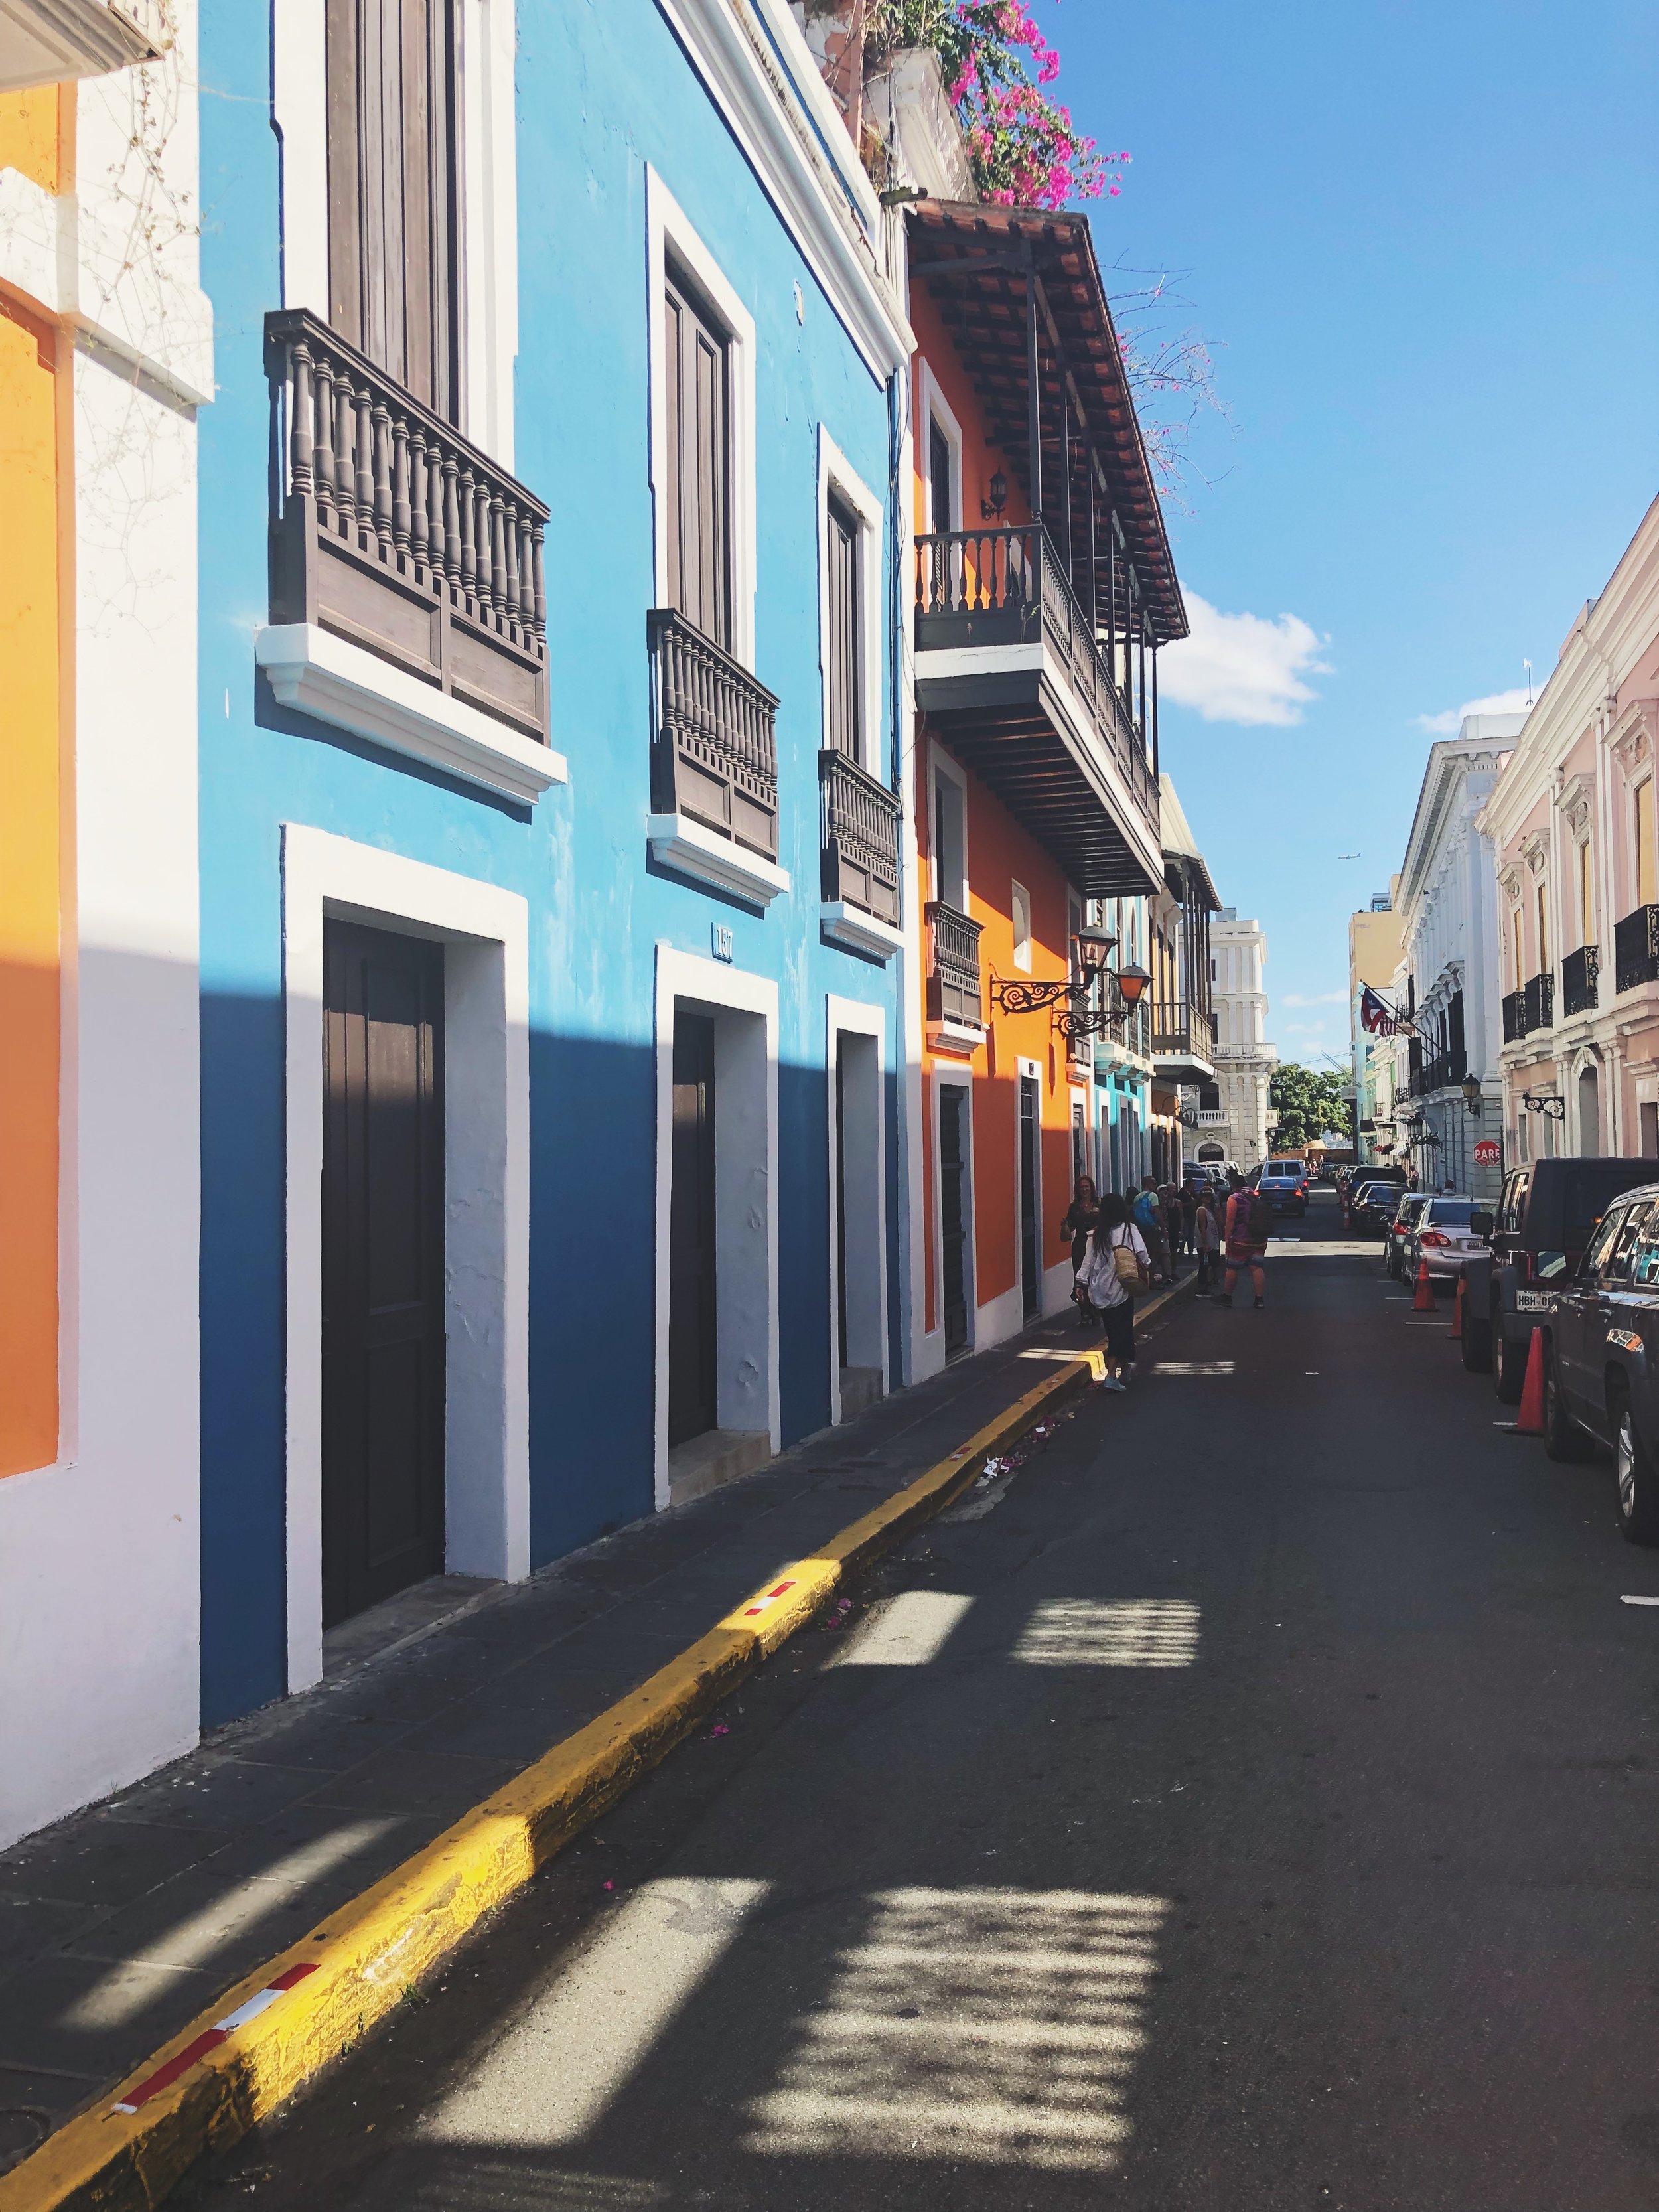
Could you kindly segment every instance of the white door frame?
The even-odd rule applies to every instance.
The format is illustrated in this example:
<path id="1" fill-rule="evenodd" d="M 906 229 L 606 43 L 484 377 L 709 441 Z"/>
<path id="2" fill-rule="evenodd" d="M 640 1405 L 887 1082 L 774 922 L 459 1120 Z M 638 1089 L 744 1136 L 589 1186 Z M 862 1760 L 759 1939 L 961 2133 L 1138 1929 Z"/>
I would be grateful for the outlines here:
<path id="1" fill-rule="evenodd" d="M 286 1049 L 286 1501 L 288 1690 L 296 1692 L 322 1677 L 322 1214 L 325 919 L 337 917 L 445 945 L 446 1571 L 519 1581 L 530 1569 L 528 1376 L 529 1174 L 528 904 L 521 894 L 303 825 L 283 824 L 283 992 Z"/>
<path id="2" fill-rule="evenodd" d="M 828 1367 L 831 1424 L 837 1426 L 842 1419 L 836 1318 L 839 1293 L 837 1261 L 840 1242 L 836 1170 L 839 1109 L 837 1075 L 840 1036 L 850 1034 L 873 1040 L 876 1075 L 875 1158 L 877 1198 L 874 1230 L 879 1354 L 878 1364 L 884 1396 L 890 1388 L 888 1323 L 885 1133 L 886 1015 L 883 1007 L 830 994 L 826 995 L 826 1069 L 828 1148 L 830 1326 L 828 1334 Z"/>

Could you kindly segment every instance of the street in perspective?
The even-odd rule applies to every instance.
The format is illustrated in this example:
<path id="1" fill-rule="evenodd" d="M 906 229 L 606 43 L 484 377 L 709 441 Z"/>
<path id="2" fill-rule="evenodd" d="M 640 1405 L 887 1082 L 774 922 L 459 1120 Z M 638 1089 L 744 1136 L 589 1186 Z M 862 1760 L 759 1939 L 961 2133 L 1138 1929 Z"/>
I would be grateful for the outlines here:
<path id="1" fill-rule="evenodd" d="M 0 0 L 0 2212 L 1657 2212 L 1659 1747 L 1659 327 L 1649 208 L 1659 21 L 1640 0 L 1360 0 L 1310 25 L 1282 0 Z"/>

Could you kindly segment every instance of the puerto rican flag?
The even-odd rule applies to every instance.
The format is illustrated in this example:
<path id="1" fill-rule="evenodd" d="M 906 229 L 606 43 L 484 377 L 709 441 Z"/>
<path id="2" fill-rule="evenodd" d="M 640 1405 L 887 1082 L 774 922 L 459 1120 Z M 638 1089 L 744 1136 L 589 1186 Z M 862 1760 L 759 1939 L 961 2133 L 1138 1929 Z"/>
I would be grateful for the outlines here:
<path id="1" fill-rule="evenodd" d="M 1359 1011 L 1362 1025 L 1369 1034 L 1393 1036 L 1399 1033 L 1404 1026 L 1376 992 L 1368 985 L 1363 988 Z"/>

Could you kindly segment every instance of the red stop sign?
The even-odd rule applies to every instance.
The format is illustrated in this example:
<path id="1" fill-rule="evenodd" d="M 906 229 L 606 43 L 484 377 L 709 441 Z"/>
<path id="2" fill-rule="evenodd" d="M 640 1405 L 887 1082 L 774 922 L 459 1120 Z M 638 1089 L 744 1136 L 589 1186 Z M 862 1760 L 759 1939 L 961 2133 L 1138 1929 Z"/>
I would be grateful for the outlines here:
<path id="1" fill-rule="evenodd" d="M 1482 1165 L 1490 1165 L 1498 1164 L 1501 1155 L 1500 1146 L 1497 1139 L 1483 1139 L 1476 1143 L 1474 1148 L 1474 1158 L 1476 1163 Z"/>

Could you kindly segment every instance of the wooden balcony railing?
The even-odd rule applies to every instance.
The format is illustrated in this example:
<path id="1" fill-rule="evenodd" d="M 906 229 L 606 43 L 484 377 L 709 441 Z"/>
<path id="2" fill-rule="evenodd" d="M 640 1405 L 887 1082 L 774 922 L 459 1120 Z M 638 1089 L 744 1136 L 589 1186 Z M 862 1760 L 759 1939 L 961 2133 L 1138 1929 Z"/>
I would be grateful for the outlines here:
<path id="1" fill-rule="evenodd" d="M 1595 945 L 1583 945 L 1565 956 L 1562 970 L 1564 1012 L 1568 1017 L 1595 1010 L 1598 1004 L 1599 951 Z"/>
<path id="2" fill-rule="evenodd" d="M 647 615 L 653 674 L 653 807 L 658 814 L 684 814 L 775 861 L 778 848 L 778 789 L 775 725 L 778 700 L 744 668 L 675 609 L 656 609 Z"/>
<path id="3" fill-rule="evenodd" d="M 926 908 L 930 941 L 927 986 L 927 1018 L 975 1029 L 983 1028 L 980 940 L 982 926 L 943 902 L 932 902 Z"/>
<path id="4" fill-rule="evenodd" d="M 1188 1056 L 1212 1063 L 1214 1050 L 1213 1024 L 1210 1013 L 1185 1001 L 1155 1002 L 1152 1015 L 1152 1050 L 1154 1056 L 1173 1057 Z"/>
<path id="5" fill-rule="evenodd" d="M 1533 976 L 1526 984 L 1524 994 L 1524 1025 L 1527 1035 L 1553 1027 L 1554 981 L 1553 970 Z"/>
<path id="6" fill-rule="evenodd" d="M 916 650 L 1041 642 L 1054 653 L 1076 695 L 1090 708 L 1099 739 L 1157 834 L 1159 801 L 1145 730 L 1132 720 L 1127 692 L 1117 686 L 1054 544 L 1040 525 L 934 533 L 916 538 Z"/>
<path id="7" fill-rule="evenodd" d="M 842 751 L 827 748 L 819 753 L 821 838 L 821 896 L 826 902 L 850 903 L 896 928 L 898 923 L 899 801 L 888 788 Z"/>
<path id="8" fill-rule="evenodd" d="M 1622 993 L 1659 978 L 1659 905 L 1650 904 L 1639 907 L 1615 924 L 1615 992 Z"/>
<path id="9" fill-rule="evenodd" d="M 281 399 L 278 500 L 270 519 L 270 619 L 273 624 L 313 623 L 365 647 L 532 738 L 547 741 L 549 710 L 544 539 L 549 509 L 521 484 L 311 313 L 288 310 L 265 318 L 266 372 Z"/>

